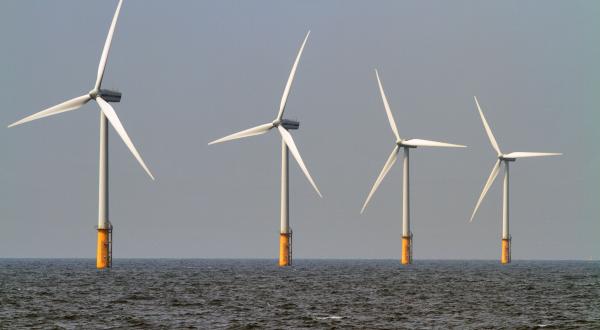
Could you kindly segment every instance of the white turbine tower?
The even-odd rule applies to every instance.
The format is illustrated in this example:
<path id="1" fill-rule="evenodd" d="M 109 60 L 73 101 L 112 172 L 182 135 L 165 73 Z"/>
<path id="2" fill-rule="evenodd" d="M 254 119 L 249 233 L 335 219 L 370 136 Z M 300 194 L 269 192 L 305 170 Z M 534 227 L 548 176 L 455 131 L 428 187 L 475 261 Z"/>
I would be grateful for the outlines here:
<path id="1" fill-rule="evenodd" d="M 481 203 L 500 171 L 500 167 L 504 164 L 505 173 L 503 189 L 503 211 L 502 234 L 502 242 L 501 263 L 506 264 L 511 262 L 511 237 L 509 233 L 509 162 L 513 162 L 520 158 L 548 156 L 554 156 L 561 155 L 561 153 L 531 152 L 515 152 L 503 154 L 485 118 L 482 110 L 476 97 L 474 97 L 475 102 L 484 127 L 490 142 L 493 148 L 497 153 L 497 160 L 493 167 L 491 172 L 485 184 L 471 216 L 470 221 L 471 223 Z"/>
<path id="2" fill-rule="evenodd" d="M 402 229 L 402 255 L 401 260 L 402 264 L 408 264 L 412 263 L 412 234 L 410 230 L 410 203 L 409 192 L 410 188 L 409 183 L 409 149 L 422 146 L 435 147 L 466 147 L 461 145 L 418 139 L 402 139 L 400 136 L 383 88 L 377 70 L 375 70 L 380 92 L 390 125 L 396 139 L 396 144 L 372 188 L 360 212 L 363 213 L 371 198 L 388 172 L 396 161 L 400 149 L 403 150 L 403 198 Z"/>
<path id="3" fill-rule="evenodd" d="M 104 89 L 101 86 L 115 28 L 123 0 L 120 0 L 116 9 L 101 56 L 94 88 L 90 92 L 29 116 L 8 126 L 11 127 L 42 118 L 78 109 L 90 101 L 95 99 L 100 109 L 100 132 L 99 175 L 99 191 L 97 265 L 99 269 L 110 267 L 112 260 L 112 226 L 108 216 L 108 121 L 110 123 L 134 156 L 149 176 L 154 180 L 154 178 L 125 130 L 114 109 L 108 102 L 120 102 L 121 93 Z"/>
<path id="4" fill-rule="evenodd" d="M 292 68 L 286 85 L 281 100 L 278 114 L 274 121 L 261 125 L 236 133 L 227 136 L 209 143 L 209 145 L 222 142 L 263 134 L 276 127 L 282 137 L 281 152 L 281 186 L 280 243 L 279 266 L 290 266 L 292 261 L 291 248 L 291 237 L 292 233 L 289 224 L 289 192 L 288 163 L 289 153 L 290 151 L 303 172 L 320 197 L 322 196 L 303 161 L 291 135 L 288 130 L 299 128 L 299 122 L 283 118 L 286 103 L 299 61 L 310 33 L 309 30 L 301 46 Z"/>

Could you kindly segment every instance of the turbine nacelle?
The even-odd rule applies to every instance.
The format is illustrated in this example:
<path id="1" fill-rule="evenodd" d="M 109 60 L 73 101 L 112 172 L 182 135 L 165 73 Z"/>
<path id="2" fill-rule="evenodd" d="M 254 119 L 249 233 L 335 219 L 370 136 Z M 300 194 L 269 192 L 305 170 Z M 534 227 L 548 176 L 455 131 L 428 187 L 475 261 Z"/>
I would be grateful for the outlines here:
<path id="1" fill-rule="evenodd" d="M 286 119 L 282 119 L 280 123 L 281 126 L 288 130 L 294 130 L 299 129 L 300 124 L 299 121 L 292 120 Z"/>
<path id="2" fill-rule="evenodd" d="M 90 91 L 88 95 L 93 99 L 95 100 L 99 97 L 110 103 L 116 103 L 120 102 L 122 95 L 120 92 L 106 89 L 95 89 L 91 91 Z"/>
<path id="3" fill-rule="evenodd" d="M 512 162 L 516 161 L 516 158 L 512 158 L 508 157 L 505 155 L 499 155 L 498 158 L 501 161 L 512 161 Z"/>
<path id="4" fill-rule="evenodd" d="M 406 144 L 406 143 L 408 140 L 409 139 L 404 140 L 400 139 L 401 140 L 396 141 L 396 145 L 403 148 L 417 148 L 417 146 L 415 145 Z"/>
<path id="5" fill-rule="evenodd" d="M 292 120 L 286 119 L 277 119 L 272 122 L 273 128 L 280 126 L 288 130 L 294 130 L 299 129 L 300 124 L 299 121 Z"/>

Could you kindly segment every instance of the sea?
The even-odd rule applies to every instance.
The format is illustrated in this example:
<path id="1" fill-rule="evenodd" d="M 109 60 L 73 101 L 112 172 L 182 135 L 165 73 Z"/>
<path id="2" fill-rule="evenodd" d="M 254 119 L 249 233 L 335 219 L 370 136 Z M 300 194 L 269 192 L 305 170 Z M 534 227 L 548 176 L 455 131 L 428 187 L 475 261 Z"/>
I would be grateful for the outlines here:
<path id="1" fill-rule="evenodd" d="M 415 261 L 414 265 L 403 266 L 396 260 L 319 260 L 297 259 L 291 267 L 279 268 L 274 260 L 246 259 L 115 259 L 111 270 L 97 271 L 93 259 L 0 259 L 0 329 L 345 329 L 419 329 L 423 328 L 488 329 L 600 329 L 600 261 L 515 261 L 506 267 L 495 261 Z"/>

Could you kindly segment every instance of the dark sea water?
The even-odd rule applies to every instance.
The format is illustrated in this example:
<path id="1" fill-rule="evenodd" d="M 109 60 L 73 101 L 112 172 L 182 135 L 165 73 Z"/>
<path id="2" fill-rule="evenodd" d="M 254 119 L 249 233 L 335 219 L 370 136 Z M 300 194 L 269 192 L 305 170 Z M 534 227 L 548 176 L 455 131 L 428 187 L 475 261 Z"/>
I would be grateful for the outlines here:
<path id="1" fill-rule="evenodd" d="M 600 329 L 600 262 L 540 262 L 518 261 L 508 266 L 501 266 L 495 261 L 419 261 L 408 267 L 402 267 L 397 261 L 297 260 L 293 267 L 282 269 L 277 267 L 274 260 L 116 260 L 111 271 L 96 271 L 94 260 L 80 259 L 0 259 L 0 329 L 30 328 L 87 329 L 102 328 L 200 328 L 205 329 L 228 328 L 236 329 L 267 328 L 360 328 L 364 329 L 417 328 L 579 328 Z"/>

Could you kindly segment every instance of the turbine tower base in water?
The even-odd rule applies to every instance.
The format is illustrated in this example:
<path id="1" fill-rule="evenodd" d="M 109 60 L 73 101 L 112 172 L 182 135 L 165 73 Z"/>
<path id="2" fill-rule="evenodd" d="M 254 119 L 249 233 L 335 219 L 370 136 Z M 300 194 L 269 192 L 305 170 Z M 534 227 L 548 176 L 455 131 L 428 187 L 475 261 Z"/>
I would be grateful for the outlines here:
<path id="1" fill-rule="evenodd" d="M 401 264 L 405 265 L 408 264 L 412 264 L 412 235 L 410 236 L 403 236 L 402 239 L 402 249 L 401 260 Z"/>
<path id="2" fill-rule="evenodd" d="M 97 258 L 96 263 L 97 269 L 104 269 L 112 267 L 112 225 L 109 225 L 109 229 L 98 229 Z"/>
<path id="3" fill-rule="evenodd" d="M 280 267 L 291 266 L 292 264 L 292 232 L 288 233 L 280 233 L 280 244 L 279 265 Z"/>
<path id="4" fill-rule="evenodd" d="M 501 263 L 503 264 L 507 264 L 511 262 L 511 249 L 510 245 L 511 245 L 510 239 L 502 239 L 502 246 Z"/>

